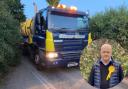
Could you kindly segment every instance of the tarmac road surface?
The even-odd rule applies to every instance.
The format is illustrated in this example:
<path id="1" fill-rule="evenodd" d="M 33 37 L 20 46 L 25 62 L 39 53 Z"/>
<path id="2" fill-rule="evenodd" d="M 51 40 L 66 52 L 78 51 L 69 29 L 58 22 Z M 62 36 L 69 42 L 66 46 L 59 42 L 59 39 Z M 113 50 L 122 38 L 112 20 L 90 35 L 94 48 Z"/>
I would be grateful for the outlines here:
<path id="1" fill-rule="evenodd" d="M 26 59 L 28 58 L 23 57 L 22 63 L 11 72 L 7 77 L 4 82 L 5 82 L 2 87 L 1 89 L 96 89 L 91 86 L 84 80 L 80 74 L 80 72 L 79 68 L 59 68 L 55 69 L 47 70 L 38 71 L 35 67 L 31 62 Z M 122 83 L 117 86 L 111 89 L 128 89 L 128 85 Z"/>

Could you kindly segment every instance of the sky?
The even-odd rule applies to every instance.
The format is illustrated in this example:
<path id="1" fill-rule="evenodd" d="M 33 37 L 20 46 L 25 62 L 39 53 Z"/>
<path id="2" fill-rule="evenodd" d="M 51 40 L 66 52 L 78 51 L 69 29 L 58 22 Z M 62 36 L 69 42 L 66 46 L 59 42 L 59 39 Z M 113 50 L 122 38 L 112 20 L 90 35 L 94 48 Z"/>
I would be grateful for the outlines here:
<path id="1" fill-rule="evenodd" d="M 105 10 L 107 8 L 111 8 L 109 7 L 116 8 L 117 8 L 122 5 L 128 6 L 128 0 L 61 0 L 60 3 L 60 4 L 64 4 L 68 6 L 75 6 L 79 9 L 77 10 L 84 11 L 89 11 L 90 16 L 92 16 L 99 12 L 101 12 Z M 34 12 L 33 1 L 35 1 L 36 5 L 37 3 L 38 9 L 39 10 L 48 6 L 48 5 L 45 0 L 21 0 L 21 3 L 24 4 L 24 12 L 27 18 L 32 18 L 34 16 Z"/>

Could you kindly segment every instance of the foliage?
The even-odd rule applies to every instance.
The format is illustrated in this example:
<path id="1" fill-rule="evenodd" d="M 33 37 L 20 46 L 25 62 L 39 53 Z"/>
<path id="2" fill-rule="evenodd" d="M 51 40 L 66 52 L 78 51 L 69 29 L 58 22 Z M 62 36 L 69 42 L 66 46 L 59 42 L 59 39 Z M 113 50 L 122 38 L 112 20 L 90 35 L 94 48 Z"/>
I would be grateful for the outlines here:
<path id="1" fill-rule="evenodd" d="M 46 0 L 49 5 L 52 6 L 57 6 L 59 4 L 60 0 Z"/>
<path id="2" fill-rule="evenodd" d="M 9 10 L 8 5 L 6 1 L 7 0 L 3 1 L 5 0 L 1 0 L 0 3 L 0 47 L 1 45 L 0 50 L 0 76 L 4 73 L 6 73 L 7 72 L 9 67 L 13 65 L 13 66 L 18 64 L 20 62 L 19 58 L 20 60 L 19 56 L 20 58 L 20 52 L 17 46 L 17 43 L 20 43 L 21 37 L 20 38 L 19 27 L 19 21 L 15 18 L 13 17 L 15 17 L 13 13 L 12 15 L 10 8 Z"/>
<path id="3" fill-rule="evenodd" d="M 24 5 L 19 2 L 22 0 L 5 0 L 5 4 L 6 3 L 8 7 L 7 8 L 10 12 L 14 18 L 15 19 L 19 21 L 20 22 L 26 21 L 25 20 L 26 18 L 23 12 L 24 8 Z"/>
<path id="4" fill-rule="evenodd" d="M 96 39 L 103 38 L 107 38 L 115 40 L 121 44 L 124 48 L 128 49 L 128 45 L 127 47 L 128 43 L 128 8 L 125 6 L 120 6 L 119 8 L 115 9 L 111 8 L 107 9 L 103 12 L 97 13 L 94 17 L 93 15 L 90 21 L 90 29 L 93 35 L 93 38 Z"/>

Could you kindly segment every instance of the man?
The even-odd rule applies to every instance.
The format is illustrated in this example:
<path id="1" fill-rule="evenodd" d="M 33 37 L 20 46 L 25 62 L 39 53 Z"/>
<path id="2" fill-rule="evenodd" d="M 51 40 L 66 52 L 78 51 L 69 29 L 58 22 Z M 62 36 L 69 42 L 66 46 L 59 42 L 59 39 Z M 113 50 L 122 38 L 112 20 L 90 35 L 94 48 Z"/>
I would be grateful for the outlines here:
<path id="1" fill-rule="evenodd" d="M 121 65 L 112 58 L 112 46 L 109 44 L 105 44 L 101 46 L 101 48 L 100 52 L 101 58 L 93 65 L 90 75 L 88 82 L 90 84 L 95 87 L 102 89 L 107 89 L 116 85 L 119 83 L 120 83 L 123 78 L 123 71 Z"/>

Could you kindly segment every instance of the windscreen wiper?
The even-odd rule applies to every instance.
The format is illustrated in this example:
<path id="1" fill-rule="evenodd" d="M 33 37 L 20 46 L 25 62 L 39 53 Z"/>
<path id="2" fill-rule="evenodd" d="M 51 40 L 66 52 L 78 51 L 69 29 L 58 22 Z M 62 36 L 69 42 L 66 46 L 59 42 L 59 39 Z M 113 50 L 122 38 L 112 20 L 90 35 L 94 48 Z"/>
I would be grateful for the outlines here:
<path id="1" fill-rule="evenodd" d="M 72 28 L 54 28 L 55 31 L 62 32 L 67 32 L 69 31 L 67 30 Z"/>
<path id="2" fill-rule="evenodd" d="M 86 31 L 88 31 L 88 27 L 84 27 L 76 29 L 77 32 Z"/>

